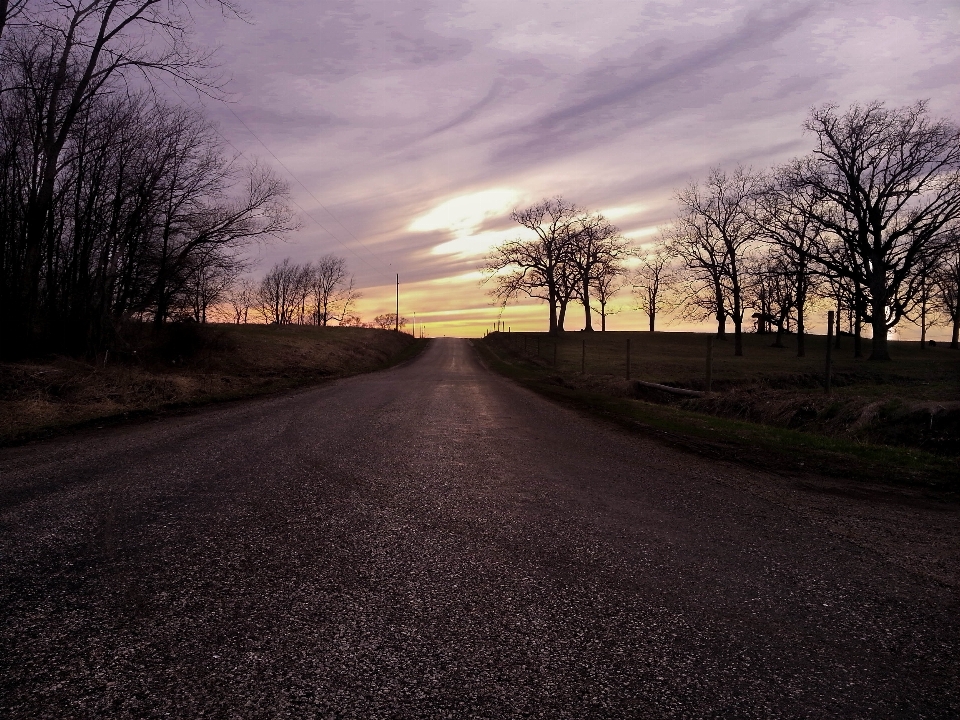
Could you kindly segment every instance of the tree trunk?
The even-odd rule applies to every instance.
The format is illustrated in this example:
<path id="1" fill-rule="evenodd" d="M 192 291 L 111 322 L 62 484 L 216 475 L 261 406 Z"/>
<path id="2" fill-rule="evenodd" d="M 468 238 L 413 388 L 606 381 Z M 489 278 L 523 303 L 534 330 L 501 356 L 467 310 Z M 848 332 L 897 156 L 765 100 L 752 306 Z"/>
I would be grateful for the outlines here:
<path id="1" fill-rule="evenodd" d="M 797 301 L 797 357 L 805 357 L 805 337 L 804 314 L 804 307 L 805 299 Z"/>
<path id="2" fill-rule="evenodd" d="M 566 314 L 567 304 L 562 302 L 560 304 L 558 315 L 556 321 L 555 332 L 564 332 L 565 312 Z"/>
<path id="3" fill-rule="evenodd" d="M 960 313 L 959 311 L 953 319 L 953 324 L 951 344 L 951 349 L 960 349 Z"/>
<path id="4" fill-rule="evenodd" d="M 742 318 L 743 312 L 741 306 L 739 295 L 739 290 L 735 288 L 734 297 L 734 315 L 733 313 L 734 324 L 735 356 L 743 356 L 742 335 Z"/>
<path id="5" fill-rule="evenodd" d="M 168 309 L 166 298 L 166 290 L 164 284 L 159 285 L 158 293 L 157 308 L 153 321 L 153 326 L 156 332 L 163 325 Z"/>
<path id="6" fill-rule="evenodd" d="M 557 299 L 555 290 L 551 288 L 548 289 L 549 317 L 549 333 L 553 334 L 557 332 L 557 323 L 558 325 L 557 316 Z"/>
<path id="7" fill-rule="evenodd" d="M 926 288 L 924 288 L 924 295 L 921 301 L 921 337 L 920 341 L 921 349 L 926 349 L 926 304 L 927 300 L 926 293 Z"/>
<path id="8" fill-rule="evenodd" d="M 655 313 L 656 312 L 652 311 L 648 313 L 649 325 L 649 332 L 655 332 Z"/>
<path id="9" fill-rule="evenodd" d="M 717 336 L 719 340 L 726 340 L 726 335 L 725 322 L 726 314 L 723 302 L 723 296 L 721 287 L 718 280 L 714 280 L 714 286 L 715 300 L 717 309 L 716 316 L 718 327 Z"/>
<path id="10" fill-rule="evenodd" d="M 841 300 L 838 293 L 837 302 L 836 318 L 835 337 L 835 348 L 839 349 L 840 347 L 841 316 Z"/>
<path id="11" fill-rule="evenodd" d="M 583 293 L 583 303 L 585 315 L 585 322 L 584 331 L 593 331 L 590 305 L 589 294 L 589 280 L 584 278 L 582 291 Z"/>
<path id="12" fill-rule="evenodd" d="M 862 345 L 862 292 L 858 284 L 856 288 L 854 315 L 854 358 L 863 358 Z"/>
<path id="13" fill-rule="evenodd" d="M 888 349 L 886 318 L 886 309 L 884 279 L 879 272 L 880 278 L 871 289 L 872 300 L 871 305 L 873 339 L 870 360 L 884 362 L 891 360 Z"/>

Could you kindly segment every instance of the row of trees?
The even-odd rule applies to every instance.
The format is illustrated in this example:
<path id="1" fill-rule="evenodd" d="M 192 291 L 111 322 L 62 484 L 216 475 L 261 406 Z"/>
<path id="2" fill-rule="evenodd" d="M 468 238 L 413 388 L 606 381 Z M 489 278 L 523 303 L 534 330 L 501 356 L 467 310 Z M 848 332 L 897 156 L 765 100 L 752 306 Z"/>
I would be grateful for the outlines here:
<path id="1" fill-rule="evenodd" d="M 811 301 L 826 299 L 837 307 L 837 330 L 845 316 L 859 356 L 862 326 L 872 327 L 872 359 L 888 360 L 887 333 L 905 318 L 919 323 L 923 338 L 932 319 L 943 318 L 953 326 L 953 348 L 960 333 L 960 310 L 957 303 L 960 263 L 960 131 L 954 123 L 930 118 L 925 103 L 894 109 L 875 103 L 851 108 L 841 115 L 833 105 L 813 110 L 804 127 L 817 141 L 813 153 L 765 173 L 713 170 L 705 181 L 692 184 L 677 194 L 679 212 L 674 222 L 661 230 L 661 240 L 645 252 L 629 249 L 615 229 L 599 216 L 582 213 L 558 197 L 514 214 L 516 221 L 536 233 L 536 238 L 506 242 L 494 250 L 484 268 L 494 281 L 493 296 L 502 304 L 522 294 L 546 299 L 551 307 L 551 331 L 562 330 L 564 304 L 574 297 L 583 302 L 589 324 L 590 286 L 599 294 L 630 281 L 653 330 L 657 314 L 670 306 L 691 319 L 715 318 L 719 336 L 725 336 L 728 321 L 733 323 L 735 353 L 740 356 L 745 318 L 753 316 L 760 332 L 776 327 L 778 345 L 783 331 L 793 323 L 798 333 L 798 354 L 804 354 L 805 313 Z M 586 220 L 605 229 L 598 246 L 611 248 L 591 271 L 570 259 L 583 251 Z M 639 268 L 629 279 L 622 259 L 632 251 L 641 256 Z"/>
<path id="2" fill-rule="evenodd" d="M 133 316 L 159 324 L 186 314 L 200 320 L 244 268 L 242 258 L 251 243 L 285 234 L 298 226 L 289 206 L 287 186 L 267 168 L 227 154 L 215 127 L 196 111 L 165 102 L 154 92 L 150 83 L 165 76 L 208 93 L 216 91 L 208 56 L 189 45 L 189 3 L 173 0 L 92 0 L 52 3 L 28 0 L 0 4 L 0 307 L 0 327 L 5 355 L 42 348 L 92 353 L 110 344 L 121 321 Z M 237 12 L 232 3 L 220 0 L 225 13 Z"/>
<path id="3" fill-rule="evenodd" d="M 490 292 L 502 306 L 522 295 L 544 300 L 548 303 L 550 332 L 563 331 L 568 307 L 572 300 L 580 300 L 585 314 L 585 329 L 592 330 L 592 304 L 594 297 L 600 306 L 601 326 L 605 330 L 607 301 L 620 287 L 619 280 L 625 273 L 625 261 L 631 249 L 616 227 L 600 214 L 589 212 L 558 197 L 545 200 L 527 209 L 513 211 L 512 218 L 535 235 L 534 240 L 518 239 L 505 242 L 493 249 L 482 269 L 497 281 Z"/>
<path id="4" fill-rule="evenodd" d="M 228 319 L 237 324 L 249 322 L 252 311 L 255 320 L 270 324 L 355 325 L 361 324 L 359 318 L 350 314 L 360 294 L 355 288 L 354 277 L 348 273 L 345 259 L 329 253 L 314 263 L 294 264 L 288 258 L 275 265 L 256 283 L 246 278 L 235 279 L 218 294 L 210 297 L 211 305 L 219 305 L 218 319 Z M 206 322 L 206 314 L 193 316 L 198 322 Z M 227 318 L 222 317 L 224 312 L 230 312 Z"/>

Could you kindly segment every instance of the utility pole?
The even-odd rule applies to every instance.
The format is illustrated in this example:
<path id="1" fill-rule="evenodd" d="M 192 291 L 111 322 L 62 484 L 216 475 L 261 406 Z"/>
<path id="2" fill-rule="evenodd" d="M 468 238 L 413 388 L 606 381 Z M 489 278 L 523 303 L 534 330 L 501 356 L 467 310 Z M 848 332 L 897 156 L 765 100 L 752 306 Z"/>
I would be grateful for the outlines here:
<path id="1" fill-rule="evenodd" d="M 395 326 L 395 331 L 399 333 L 399 274 L 397 274 L 396 279 L 396 303 Z"/>

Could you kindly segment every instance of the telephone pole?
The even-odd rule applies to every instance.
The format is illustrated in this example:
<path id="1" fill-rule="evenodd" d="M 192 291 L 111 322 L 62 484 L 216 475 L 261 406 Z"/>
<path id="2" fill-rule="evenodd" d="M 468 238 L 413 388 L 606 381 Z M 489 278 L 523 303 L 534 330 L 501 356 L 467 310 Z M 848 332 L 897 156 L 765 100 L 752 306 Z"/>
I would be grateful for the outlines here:
<path id="1" fill-rule="evenodd" d="M 396 303 L 395 326 L 395 331 L 399 333 L 399 273 L 396 276 Z"/>

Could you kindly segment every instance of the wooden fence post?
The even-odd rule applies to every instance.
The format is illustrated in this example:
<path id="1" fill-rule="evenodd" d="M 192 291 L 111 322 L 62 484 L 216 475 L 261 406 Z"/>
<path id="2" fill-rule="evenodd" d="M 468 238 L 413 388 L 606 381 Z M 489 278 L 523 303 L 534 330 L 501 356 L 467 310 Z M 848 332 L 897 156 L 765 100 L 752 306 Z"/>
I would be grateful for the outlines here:
<path id="1" fill-rule="evenodd" d="M 709 335 L 707 339 L 706 364 L 706 392 L 712 392 L 712 371 L 713 349 L 713 336 Z"/>
<path id="2" fill-rule="evenodd" d="M 631 353 L 630 338 L 628 337 L 626 341 L 626 380 L 630 381 L 631 361 Z"/>
<path id="3" fill-rule="evenodd" d="M 829 394 L 831 390 L 831 367 L 832 363 L 831 356 L 834 320 L 834 310 L 828 311 L 828 319 L 827 342 L 826 352 L 825 375 L 825 393 Z"/>

